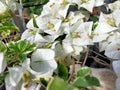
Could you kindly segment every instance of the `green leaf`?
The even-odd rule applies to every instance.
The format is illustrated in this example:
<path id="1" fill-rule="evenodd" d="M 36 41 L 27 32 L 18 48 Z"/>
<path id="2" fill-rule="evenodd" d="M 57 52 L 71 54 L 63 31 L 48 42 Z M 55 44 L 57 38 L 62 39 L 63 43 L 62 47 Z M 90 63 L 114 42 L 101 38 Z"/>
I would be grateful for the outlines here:
<path id="1" fill-rule="evenodd" d="M 13 14 L 13 12 L 8 8 L 5 12 L 0 14 L 0 22 L 4 22 L 8 21 L 12 18 Z"/>
<path id="2" fill-rule="evenodd" d="M 31 43 L 30 45 L 30 42 L 27 46 L 27 48 L 25 50 L 24 54 L 26 54 L 30 53 L 34 50 L 36 49 L 36 44 L 35 43 Z"/>
<path id="3" fill-rule="evenodd" d="M 84 77 L 90 74 L 91 70 L 91 68 L 87 67 L 83 67 L 77 72 L 77 76 L 80 77 Z"/>
<path id="4" fill-rule="evenodd" d="M 3 41 L 0 40 L 0 52 L 4 52 L 8 49 L 7 48 Z"/>
<path id="5" fill-rule="evenodd" d="M 28 41 L 26 40 L 22 40 L 19 44 L 19 48 L 22 52 L 26 50 L 24 49 L 26 49 L 28 45 Z"/>
<path id="6" fill-rule="evenodd" d="M 20 54 L 19 57 L 20 61 L 24 62 L 26 60 L 27 56 L 28 55 L 22 54 Z"/>
<path id="7" fill-rule="evenodd" d="M 19 61 L 21 63 L 25 61 L 23 60 L 26 60 L 28 54 L 32 52 L 32 51 L 36 49 L 36 44 L 35 43 L 31 43 L 26 40 L 20 40 L 16 42 L 13 41 L 9 42 L 7 46 L 8 48 L 6 54 L 7 60 L 10 65 L 13 61 L 14 62 L 17 62 L 18 65 Z M 12 59 L 12 62 L 11 61 Z"/>
<path id="8" fill-rule="evenodd" d="M 36 22 L 36 20 L 34 16 L 33 17 L 33 23 L 34 27 L 39 28 Z"/>
<path id="9" fill-rule="evenodd" d="M 89 86 L 100 86 L 100 82 L 99 81 L 96 77 L 88 75 L 88 76 L 85 77 L 85 78 L 87 81 Z"/>
<path id="10" fill-rule="evenodd" d="M 12 41 L 8 43 L 8 47 L 10 51 L 7 52 L 16 52 L 14 53 L 20 52 L 18 45 L 19 44 L 13 41 Z"/>
<path id="11" fill-rule="evenodd" d="M 68 79 L 68 70 L 66 66 L 60 62 L 58 62 L 58 76 L 63 79 L 66 80 Z"/>
<path id="12" fill-rule="evenodd" d="M 90 19 L 91 22 L 92 20 L 94 23 L 98 21 L 99 20 L 98 17 L 93 15 L 94 16 L 90 16 L 89 20 Z"/>
<path id="13" fill-rule="evenodd" d="M 73 82 L 73 86 L 80 88 L 85 88 L 91 86 L 100 86 L 100 84 L 99 80 L 95 77 L 88 75 L 85 77 L 79 77 Z"/>
<path id="14" fill-rule="evenodd" d="M 45 80 L 45 78 L 40 78 L 40 82 L 45 88 L 48 84 L 48 81 Z"/>
<path id="15" fill-rule="evenodd" d="M 88 83 L 85 78 L 79 77 L 73 82 L 73 86 L 80 88 L 85 88 L 89 86 Z"/>
<path id="16" fill-rule="evenodd" d="M 5 72 L 1 74 L 0 75 L 0 85 L 4 83 L 5 78 L 8 73 L 9 72 Z"/>
<path id="17" fill-rule="evenodd" d="M 63 80 L 59 78 L 53 78 L 49 83 L 46 90 L 79 90 L 75 88 L 74 87 Z"/>

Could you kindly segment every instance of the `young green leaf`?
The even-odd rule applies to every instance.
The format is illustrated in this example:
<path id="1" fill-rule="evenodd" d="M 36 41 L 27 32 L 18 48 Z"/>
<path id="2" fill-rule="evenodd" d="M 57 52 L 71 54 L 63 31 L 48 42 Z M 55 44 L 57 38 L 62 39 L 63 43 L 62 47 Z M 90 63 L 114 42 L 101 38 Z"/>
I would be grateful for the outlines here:
<path id="1" fill-rule="evenodd" d="M 96 77 L 88 75 L 88 76 L 85 77 L 85 79 L 86 79 L 89 86 L 100 86 L 100 82 L 99 81 Z"/>
<path id="2" fill-rule="evenodd" d="M 5 72 L 1 74 L 0 75 L 0 85 L 4 83 L 4 80 L 6 76 L 6 75 L 9 73 Z"/>
<path id="3" fill-rule="evenodd" d="M 79 89 L 75 88 L 74 87 L 63 80 L 59 78 L 53 78 L 49 83 L 46 90 L 77 90 Z"/>
<path id="4" fill-rule="evenodd" d="M 83 67 L 77 72 L 77 76 L 80 77 L 84 77 L 90 74 L 91 70 L 91 68 L 87 67 Z"/>
<path id="5" fill-rule="evenodd" d="M 60 62 L 58 62 L 58 76 L 63 79 L 66 80 L 68 79 L 68 70 L 66 66 Z"/>
<path id="6" fill-rule="evenodd" d="M 100 86 L 100 84 L 99 80 L 95 77 L 88 75 L 85 77 L 79 77 L 73 82 L 73 86 L 80 88 L 85 88 L 91 86 Z"/>
<path id="7" fill-rule="evenodd" d="M 45 78 L 40 78 L 40 82 L 45 88 L 48 84 L 48 81 L 45 80 Z"/>
<path id="8" fill-rule="evenodd" d="M 36 44 L 35 43 L 31 43 L 26 40 L 20 40 L 16 42 L 13 41 L 9 42 L 7 46 L 8 48 L 6 53 L 7 59 L 7 60 L 10 64 L 10 62 L 12 63 L 13 62 L 19 62 L 17 63 L 21 62 L 25 62 L 23 61 L 26 60 L 28 54 L 32 52 L 32 51 L 36 49 Z M 12 60 L 12 62 L 11 61 Z"/>
<path id="9" fill-rule="evenodd" d="M 79 77 L 73 82 L 73 86 L 80 88 L 85 88 L 89 86 L 89 85 L 86 79 L 81 77 Z"/>
<path id="10" fill-rule="evenodd" d="M 6 46 L 3 41 L 0 40 L 0 52 L 5 52 L 7 50 Z"/>
<path id="11" fill-rule="evenodd" d="M 34 27 L 39 28 L 36 22 L 36 20 L 34 16 L 33 17 L 33 23 Z"/>
<path id="12" fill-rule="evenodd" d="M 26 40 L 22 40 L 18 45 L 19 49 L 24 52 L 28 45 L 28 41 Z"/>

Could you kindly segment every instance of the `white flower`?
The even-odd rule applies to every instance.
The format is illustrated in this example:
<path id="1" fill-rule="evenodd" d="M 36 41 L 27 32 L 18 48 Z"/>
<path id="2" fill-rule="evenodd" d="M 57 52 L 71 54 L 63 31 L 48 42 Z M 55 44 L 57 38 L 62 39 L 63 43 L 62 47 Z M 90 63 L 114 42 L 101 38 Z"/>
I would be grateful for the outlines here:
<path id="1" fill-rule="evenodd" d="M 120 9 L 116 9 L 118 10 L 115 10 L 112 14 L 115 21 L 115 24 L 118 29 L 120 29 L 120 19 L 119 12 L 120 14 Z"/>
<path id="2" fill-rule="evenodd" d="M 36 23 L 38 27 L 37 31 L 36 29 L 32 29 L 35 30 L 37 32 L 42 34 L 43 33 L 49 34 L 47 36 L 51 37 L 50 36 L 52 37 L 50 38 L 56 39 L 60 34 L 61 36 L 62 32 L 60 28 L 62 21 L 61 19 L 52 18 L 51 16 L 46 16 L 42 17 L 40 16 L 36 18 Z M 31 29 L 34 28 L 32 24 L 33 24 L 33 20 L 29 21 L 31 22 L 28 22 L 27 26 L 28 25 L 30 29 L 30 26 L 32 26 Z"/>
<path id="3" fill-rule="evenodd" d="M 33 17 L 35 18 L 35 22 L 33 22 L 33 19 L 30 19 L 27 24 L 26 27 L 29 29 L 31 29 L 39 33 L 41 33 L 41 31 L 39 27 L 37 27 L 34 25 L 36 22 L 37 17 Z"/>
<path id="4" fill-rule="evenodd" d="M 33 30 L 30 30 L 28 29 L 26 30 L 22 33 L 21 40 L 24 40 L 25 39 L 32 43 L 37 43 L 37 46 L 40 47 L 45 43 L 48 42 L 48 40 L 47 40 L 40 34 Z M 50 39 L 49 41 L 50 42 Z"/>
<path id="5" fill-rule="evenodd" d="M 84 21 L 84 19 L 88 20 L 89 16 L 86 12 L 86 15 L 82 14 L 84 13 L 80 11 L 73 11 L 75 12 L 71 11 L 70 12 L 67 17 L 63 20 L 65 24 L 66 23 L 69 23 L 70 26 L 73 25 L 81 20 L 82 21 Z"/>
<path id="6" fill-rule="evenodd" d="M 101 51 L 105 50 L 105 55 L 110 58 L 115 59 L 120 59 L 120 33 L 118 32 L 113 32 L 115 33 L 111 33 L 111 34 L 106 40 L 106 41 L 101 42 L 100 45 L 100 49 Z"/>
<path id="7" fill-rule="evenodd" d="M 83 23 L 80 23 L 82 24 L 78 23 L 77 24 L 75 25 L 71 27 L 70 28 L 69 33 L 70 31 L 69 36 L 70 34 L 70 39 L 72 39 L 72 44 L 75 45 L 81 46 L 86 45 L 92 45 L 93 44 L 92 39 L 92 28 L 93 22 L 87 22 Z M 77 25 L 78 24 L 79 25 L 77 28 Z"/>
<path id="8" fill-rule="evenodd" d="M 120 1 L 118 0 L 113 3 L 109 4 L 108 3 L 108 7 L 112 10 L 114 11 L 115 10 L 120 9 Z"/>
<path id="9" fill-rule="evenodd" d="M 53 50 L 49 49 L 38 49 L 32 54 L 31 58 L 31 62 L 30 63 L 30 59 L 28 59 L 21 65 L 23 66 L 17 66 L 9 68 L 9 76 L 8 74 L 7 81 L 9 78 L 10 83 L 7 83 L 13 86 L 14 87 L 16 87 L 20 82 L 23 76 L 23 75 L 26 71 L 31 72 L 28 74 L 30 74 L 37 78 L 45 76 L 52 75 L 54 70 L 57 68 L 57 64 L 55 60 L 54 59 L 55 54 Z"/>
<path id="10" fill-rule="evenodd" d="M 63 1 L 64 2 L 59 1 L 61 2 L 51 1 L 53 2 L 49 1 L 45 6 L 44 4 L 43 11 L 41 13 L 41 17 L 44 16 L 49 15 L 55 18 L 56 17 L 57 18 L 61 18 L 61 19 L 66 17 L 68 10 L 68 9 L 70 5 L 70 4 Z"/>
<path id="11" fill-rule="evenodd" d="M 17 87 L 21 82 L 23 85 L 25 85 L 23 84 L 27 82 L 22 82 L 21 81 L 22 78 L 25 72 L 28 71 L 30 76 L 33 75 L 35 77 L 39 77 L 37 78 L 45 76 L 52 75 L 53 71 L 57 68 L 57 64 L 54 59 L 54 51 L 47 49 L 39 49 L 35 51 L 32 55 L 31 60 L 32 60 L 30 63 L 30 59 L 28 59 L 21 65 L 23 66 L 17 66 L 9 68 L 9 73 L 7 77 L 6 78 L 6 87 L 9 87 L 11 84 L 11 88 L 17 88 Z M 31 79 L 31 77 L 27 78 L 30 79 Z M 9 88 L 6 90 L 10 90 Z M 9 82 L 9 83 L 7 82 L 8 80 Z M 30 88 L 29 86 L 28 88 Z M 22 90 L 21 88 L 20 90 Z"/>
<path id="12" fill-rule="evenodd" d="M 79 7 L 82 7 L 86 9 L 90 12 L 92 12 L 95 2 L 95 0 L 81 0 L 81 4 L 78 4 Z"/>
<path id="13" fill-rule="evenodd" d="M 57 68 L 57 64 L 54 57 L 55 57 L 55 52 L 53 50 L 49 49 L 38 49 L 34 52 L 33 53 L 31 57 L 31 68 L 33 68 L 29 70 L 31 73 L 37 77 L 45 76 L 48 75 L 52 75 L 54 70 Z"/>
<path id="14" fill-rule="evenodd" d="M 115 22 L 112 16 L 112 14 L 106 15 L 102 13 L 101 12 L 98 24 L 93 33 L 94 33 L 93 43 L 94 42 L 100 42 L 104 40 L 106 40 L 109 35 L 110 32 L 117 30 L 117 28 L 115 24 Z"/>
<path id="15" fill-rule="evenodd" d="M 99 22 L 97 26 L 94 31 L 93 43 L 94 42 L 100 42 L 104 40 L 106 40 L 109 35 L 109 33 L 117 29 L 117 28 L 111 26 L 104 22 Z"/>
<path id="16" fill-rule="evenodd" d="M 92 28 L 93 22 L 84 22 L 86 23 L 82 23 L 75 32 L 78 32 L 80 36 L 76 38 L 73 38 L 73 44 L 75 45 L 79 45 L 77 46 L 82 45 L 93 45 L 92 36 Z"/>
<path id="17" fill-rule="evenodd" d="M 36 83 L 32 83 L 27 87 L 25 87 L 26 83 L 22 82 L 20 82 L 16 85 L 18 86 L 13 86 L 10 82 L 9 76 L 10 77 L 8 74 L 5 79 L 5 86 L 6 90 L 39 90 L 41 88 L 39 87 L 38 86 Z"/>
<path id="18" fill-rule="evenodd" d="M 4 55 L 1 51 L 0 54 L 0 74 L 4 71 L 7 65 L 6 59 L 5 61 L 4 59 Z"/>
<path id="19" fill-rule="evenodd" d="M 80 52 L 84 52 L 84 49 L 82 49 L 86 46 L 76 45 L 74 45 L 70 39 L 69 37 L 65 37 L 67 38 L 63 40 L 62 45 L 63 48 L 66 55 L 71 55 L 75 57 L 78 55 L 80 55 Z"/>

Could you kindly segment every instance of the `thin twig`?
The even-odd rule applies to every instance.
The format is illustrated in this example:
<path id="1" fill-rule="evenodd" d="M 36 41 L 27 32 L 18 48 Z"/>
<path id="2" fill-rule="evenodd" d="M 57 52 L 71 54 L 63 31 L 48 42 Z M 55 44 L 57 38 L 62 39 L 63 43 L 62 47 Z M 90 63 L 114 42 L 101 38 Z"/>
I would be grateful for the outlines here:
<path id="1" fill-rule="evenodd" d="M 73 60 L 72 67 L 72 73 L 71 71 L 70 75 L 68 79 L 68 84 L 74 76 L 75 70 L 75 62 L 74 58 L 71 59 Z"/>
<path id="2" fill-rule="evenodd" d="M 96 62 L 105 66 L 107 66 L 111 67 L 111 65 L 100 59 L 96 57 L 92 57 L 92 55 L 91 58 L 93 58 Z"/>
<path id="3" fill-rule="evenodd" d="M 112 61 L 111 58 L 106 57 L 90 49 L 90 51 L 91 51 L 99 56 L 100 56 L 111 61 Z"/>
<path id="4" fill-rule="evenodd" d="M 87 46 L 87 49 L 84 61 L 82 65 L 82 67 L 86 65 L 85 64 L 87 60 L 89 52 L 90 46 Z"/>

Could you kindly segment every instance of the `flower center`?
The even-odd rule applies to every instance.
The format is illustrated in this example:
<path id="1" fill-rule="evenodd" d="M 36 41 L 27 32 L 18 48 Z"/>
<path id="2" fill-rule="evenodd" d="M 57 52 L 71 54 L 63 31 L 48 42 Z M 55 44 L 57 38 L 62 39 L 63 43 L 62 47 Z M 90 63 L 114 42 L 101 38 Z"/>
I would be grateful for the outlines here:
<path id="1" fill-rule="evenodd" d="M 51 9 L 55 4 L 56 3 L 52 3 L 50 6 Z"/>
<path id="2" fill-rule="evenodd" d="M 89 2 L 87 1 L 89 0 L 81 0 L 82 4 L 85 3 Z"/>
<path id="3" fill-rule="evenodd" d="M 62 0 L 62 5 L 64 5 L 64 6 L 68 4 L 67 0 Z"/>
<path id="4" fill-rule="evenodd" d="M 114 10 L 117 9 L 117 5 L 116 4 L 112 4 Z"/>
<path id="5" fill-rule="evenodd" d="M 41 47 L 45 48 L 49 48 L 53 45 L 52 44 L 51 42 L 48 42 L 46 43 Z"/>
<path id="6" fill-rule="evenodd" d="M 49 22 L 48 23 L 48 28 L 54 30 L 55 30 L 54 27 L 55 27 L 53 23 Z"/>
<path id="7" fill-rule="evenodd" d="M 24 73 L 23 71 L 23 75 L 22 78 L 25 83 L 24 86 L 26 89 L 30 84 L 30 75 L 29 71 L 25 71 Z"/>
<path id="8" fill-rule="evenodd" d="M 109 17 L 107 17 L 107 23 L 112 26 L 115 26 L 115 22 L 113 18 Z"/>
<path id="9" fill-rule="evenodd" d="M 35 35 L 36 35 L 36 31 L 32 30 L 29 30 L 30 34 Z"/>
<path id="10" fill-rule="evenodd" d="M 70 34 L 72 38 L 75 38 L 80 37 L 80 36 L 78 32 L 71 32 Z"/>

